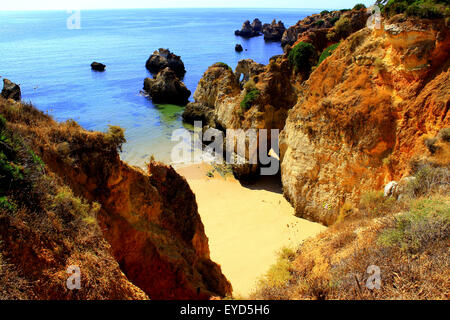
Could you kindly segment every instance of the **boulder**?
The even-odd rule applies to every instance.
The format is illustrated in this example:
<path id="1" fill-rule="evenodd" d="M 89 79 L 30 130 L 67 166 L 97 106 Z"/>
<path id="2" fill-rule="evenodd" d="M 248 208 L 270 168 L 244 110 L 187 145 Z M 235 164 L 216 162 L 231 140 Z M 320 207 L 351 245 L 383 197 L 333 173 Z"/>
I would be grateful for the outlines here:
<path id="1" fill-rule="evenodd" d="M 2 97 L 6 99 L 12 99 L 18 101 L 22 100 L 21 99 L 21 93 L 20 86 L 16 84 L 5 78 L 3 80 L 3 88 L 1 94 Z"/>
<path id="2" fill-rule="evenodd" d="M 166 103 L 180 105 L 185 105 L 188 103 L 188 99 L 191 93 L 187 88 L 182 81 L 180 81 L 175 72 L 168 67 L 167 67 L 157 74 L 156 78 L 146 78 L 144 81 L 144 90 L 149 93 L 154 103 Z"/>
<path id="3" fill-rule="evenodd" d="M 248 20 L 243 23 L 241 30 L 237 30 L 235 31 L 235 35 L 247 38 L 255 37 L 256 36 L 260 36 L 261 34 L 260 32 L 255 30 L 250 23 Z"/>
<path id="4" fill-rule="evenodd" d="M 277 23 L 275 19 L 274 19 L 271 24 L 264 24 L 263 29 L 264 39 L 268 41 L 281 41 L 281 40 L 286 29 L 282 21 L 278 21 Z"/>
<path id="5" fill-rule="evenodd" d="M 105 70 L 106 66 L 106 65 L 103 64 L 98 62 L 93 62 L 91 65 L 91 69 L 97 71 L 103 72 Z"/>
<path id="6" fill-rule="evenodd" d="M 204 125 L 209 125 L 214 124 L 214 108 L 201 103 L 197 103 L 188 103 L 182 115 L 183 121 L 190 123 L 194 123 L 194 121 L 202 121 Z"/>
<path id="7" fill-rule="evenodd" d="M 174 54 L 167 49 L 160 48 L 152 54 L 149 58 L 146 63 L 146 67 L 151 73 L 155 74 L 159 73 L 162 69 L 168 68 L 174 72 L 178 78 L 182 79 L 186 72 L 184 64 L 180 57 Z"/>
<path id="8" fill-rule="evenodd" d="M 238 44 L 236 44 L 235 49 L 236 52 L 242 52 L 243 50 L 243 49 L 242 45 Z"/>

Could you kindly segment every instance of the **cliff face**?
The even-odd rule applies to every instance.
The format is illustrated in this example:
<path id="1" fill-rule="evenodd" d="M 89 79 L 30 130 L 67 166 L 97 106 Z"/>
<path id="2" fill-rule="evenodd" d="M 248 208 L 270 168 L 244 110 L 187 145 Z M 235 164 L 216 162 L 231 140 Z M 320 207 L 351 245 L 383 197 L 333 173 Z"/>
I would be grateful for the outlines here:
<path id="1" fill-rule="evenodd" d="M 339 208 L 345 202 L 356 202 L 364 191 L 381 189 L 385 183 L 408 175 L 408 164 L 415 156 L 427 152 L 422 140 L 429 136 L 435 136 L 438 131 L 450 125 L 448 113 L 450 93 L 448 89 L 450 84 L 449 59 L 450 40 L 449 31 L 443 20 L 405 20 L 397 17 L 385 23 L 384 29 L 371 31 L 366 28 L 352 35 L 340 45 L 336 51 L 313 72 L 300 91 L 298 102 L 289 113 L 280 141 L 282 179 L 285 195 L 295 207 L 298 215 L 328 224 L 335 221 Z"/>
<path id="2" fill-rule="evenodd" d="M 6 115 L 13 129 L 28 139 L 35 150 L 49 167 L 53 171 L 79 195 L 89 200 L 98 202 L 101 207 L 97 218 L 103 231 L 104 236 L 111 246 L 111 252 L 128 279 L 145 292 L 152 299 L 206 299 L 214 295 L 222 296 L 231 293 L 231 286 L 222 273 L 219 266 L 210 260 L 208 242 L 203 225 L 198 214 L 195 198 L 186 181 L 171 168 L 159 163 L 150 163 L 147 174 L 122 162 L 117 152 L 117 147 L 120 143 L 120 135 L 112 129 L 106 134 L 85 131 L 73 122 L 59 124 L 35 111 L 31 114 L 23 111 L 23 105 L 17 104 Z"/>

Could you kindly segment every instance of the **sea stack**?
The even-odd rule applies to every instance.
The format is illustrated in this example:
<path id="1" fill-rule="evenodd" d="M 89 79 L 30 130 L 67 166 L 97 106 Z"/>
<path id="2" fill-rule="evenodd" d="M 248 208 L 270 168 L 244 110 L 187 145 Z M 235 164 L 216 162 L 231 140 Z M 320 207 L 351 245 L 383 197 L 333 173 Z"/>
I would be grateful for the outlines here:
<path id="1" fill-rule="evenodd" d="M 168 68 L 174 72 L 178 78 L 182 79 L 186 72 L 184 64 L 180 57 L 174 54 L 167 49 L 160 48 L 152 54 L 149 58 L 146 63 L 146 67 L 150 72 L 154 74 L 158 74 L 162 69 Z"/>
<path id="2" fill-rule="evenodd" d="M 243 49 L 242 45 L 238 44 L 236 44 L 235 49 L 236 52 L 242 52 L 243 50 Z"/>
<path id="3" fill-rule="evenodd" d="M 153 103 L 163 103 L 179 105 L 185 105 L 188 103 L 188 99 L 191 93 L 180 79 L 177 77 L 175 72 L 168 67 L 159 72 L 155 79 L 149 78 L 144 79 L 144 90 L 149 94 L 152 99 Z"/>

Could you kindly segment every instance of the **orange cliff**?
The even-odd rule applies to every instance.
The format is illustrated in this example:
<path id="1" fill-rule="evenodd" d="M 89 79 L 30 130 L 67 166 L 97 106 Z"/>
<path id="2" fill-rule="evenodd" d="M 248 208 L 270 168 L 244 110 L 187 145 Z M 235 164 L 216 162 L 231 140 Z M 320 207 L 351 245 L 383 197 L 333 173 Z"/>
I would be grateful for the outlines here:
<path id="1" fill-rule="evenodd" d="M 325 24 L 323 28 L 314 27 L 314 23 L 321 15 L 302 21 L 292 30 L 290 43 L 311 42 L 319 53 L 329 45 L 341 41 L 336 51 L 309 74 L 297 73 L 288 58 L 291 48 L 287 45 L 285 54 L 273 57 L 266 67 L 249 60 L 240 60 L 234 73 L 227 65 L 219 63 L 212 66 L 205 72 L 196 89 L 193 103 L 186 108 L 185 118 L 206 120 L 207 125 L 223 130 L 230 128 L 280 129 L 281 172 L 284 194 L 296 209 L 296 214 L 326 224 L 334 223 L 342 203 L 348 202 L 357 203 L 362 192 L 381 189 L 389 181 L 408 175 L 409 162 L 427 150 L 421 140 L 429 136 L 433 137 L 442 129 L 449 126 L 448 110 L 449 86 L 448 74 L 450 43 L 449 30 L 444 19 L 429 20 L 406 18 L 401 15 L 383 21 L 381 29 L 364 28 L 367 17 L 366 10 L 354 10 L 349 12 L 329 13 L 330 18 L 343 18 L 334 26 Z M 257 90 L 258 94 L 245 109 L 241 105 L 249 91 Z M 234 174 L 240 178 L 239 168 L 234 166 Z M 257 173 L 253 166 L 250 175 Z"/>
<path id="2" fill-rule="evenodd" d="M 148 165 L 148 174 L 121 161 L 117 152 L 118 140 L 112 131 L 106 134 L 86 131 L 73 122 L 58 123 L 30 106 L 10 101 L 2 100 L 0 110 L 7 120 L 10 129 L 23 137 L 47 165 L 48 170 L 55 172 L 76 194 L 90 201 L 95 201 L 102 205 L 97 217 L 105 238 L 111 246 L 111 252 L 123 272 L 130 281 L 145 292 L 150 299 L 207 299 L 213 296 L 225 296 L 231 294 L 231 286 L 221 271 L 221 267 L 210 260 L 208 242 L 197 208 L 195 197 L 184 178 L 177 174 L 174 169 L 163 164 L 153 162 Z"/>
<path id="3" fill-rule="evenodd" d="M 341 205 L 345 202 L 356 203 L 363 192 L 370 190 L 378 190 L 391 180 L 397 180 L 409 174 L 410 161 L 417 160 L 427 152 L 423 139 L 430 136 L 434 137 L 440 130 L 450 126 L 449 114 L 450 80 L 449 64 L 450 40 L 449 31 L 444 20 L 411 20 L 396 17 L 386 22 L 381 30 L 370 30 L 366 28 L 352 35 L 339 46 L 337 50 L 316 69 L 305 83 L 296 105 L 290 111 L 280 140 L 282 180 L 285 195 L 294 206 L 298 215 L 327 224 L 334 223 Z"/>

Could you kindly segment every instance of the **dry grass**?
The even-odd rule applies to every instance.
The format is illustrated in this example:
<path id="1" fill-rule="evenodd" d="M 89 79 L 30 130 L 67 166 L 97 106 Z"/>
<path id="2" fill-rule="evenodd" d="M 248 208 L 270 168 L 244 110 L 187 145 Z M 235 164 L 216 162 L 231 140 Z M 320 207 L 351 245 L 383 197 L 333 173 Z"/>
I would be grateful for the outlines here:
<path id="1" fill-rule="evenodd" d="M 448 184 L 448 167 L 428 167 L 415 171 L 415 179 L 410 179 L 403 190 L 404 194 L 399 200 L 384 197 L 382 191 L 375 191 L 364 194 L 358 207 L 354 208 L 347 202 L 341 207 L 339 220 L 321 234 L 303 243 L 295 254 L 295 258 L 279 261 L 256 290 L 253 297 L 257 299 L 449 299 L 450 291 L 450 278 L 447 271 L 450 266 L 448 246 L 450 235 L 450 196 L 447 188 L 441 187 Z M 371 275 L 368 269 L 372 264 L 380 268 L 381 284 L 380 289 L 369 289 L 367 285 Z M 281 273 L 285 281 L 279 281 Z M 422 192 L 411 191 L 418 189 Z M 282 270 L 277 273 L 273 270 Z"/>

